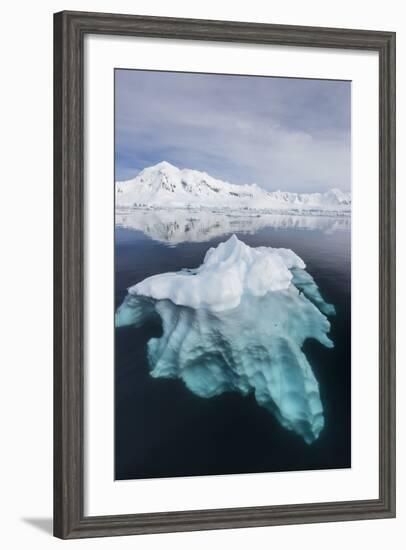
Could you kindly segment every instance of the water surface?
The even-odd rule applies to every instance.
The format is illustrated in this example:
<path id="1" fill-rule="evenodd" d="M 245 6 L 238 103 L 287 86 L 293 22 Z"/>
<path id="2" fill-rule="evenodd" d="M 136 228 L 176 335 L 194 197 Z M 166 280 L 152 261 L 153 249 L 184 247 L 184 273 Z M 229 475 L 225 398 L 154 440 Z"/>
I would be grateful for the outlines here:
<path id="1" fill-rule="evenodd" d="M 202 262 L 207 249 L 227 239 L 231 232 L 251 247 L 262 246 L 290 248 L 304 260 L 308 271 L 314 278 L 324 299 L 336 307 L 336 316 L 331 318 L 330 336 L 336 346 L 329 350 L 313 340 L 305 342 L 304 351 L 319 383 L 324 412 L 325 425 L 317 440 L 310 445 L 297 435 L 281 426 L 273 415 L 258 405 L 253 395 L 243 396 L 237 393 L 224 393 L 208 399 L 201 398 L 188 390 L 181 380 L 152 378 L 146 354 L 146 344 L 151 337 L 159 337 L 163 330 L 158 322 L 147 323 L 139 328 L 122 327 L 115 330 L 115 479 L 124 479 L 336 468 L 351 467 L 350 399 L 351 395 L 351 313 L 350 227 L 349 218 L 323 218 L 292 216 L 269 216 L 266 220 L 253 216 L 232 217 L 231 224 L 224 225 L 223 213 L 218 213 L 216 218 L 187 213 L 187 217 L 163 215 L 145 217 L 139 213 L 129 212 L 117 215 L 115 273 L 115 294 L 116 308 L 122 303 L 129 287 L 149 276 L 158 273 L 198 267 Z"/>

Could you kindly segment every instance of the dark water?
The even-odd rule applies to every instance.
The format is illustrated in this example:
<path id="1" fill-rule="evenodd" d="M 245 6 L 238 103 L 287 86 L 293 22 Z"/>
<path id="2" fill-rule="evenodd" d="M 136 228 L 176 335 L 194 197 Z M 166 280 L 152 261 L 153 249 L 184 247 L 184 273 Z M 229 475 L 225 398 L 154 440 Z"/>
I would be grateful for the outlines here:
<path id="1" fill-rule="evenodd" d="M 238 238 L 250 246 L 289 247 L 305 261 L 308 271 L 314 278 L 325 300 L 336 307 L 336 316 L 331 318 L 331 338 L 336 346 L 330 350 L 315 341 L 306 341 L 304 351 L 318 381 L 324 410 L 325 426 L 318 439 L 309 445 L 298 435 L 282 427 L 271 413 L 258 405 L 252 393 L 246 397 L 236 393 L 225 393 L 210 399 L 200 398 L 187 389 L 182 381 L 150 377 L 146 353 L 147 340 L 161 334 L 159 325 L 147 324 L 141 328 L 126 327 L 115 330 L 115 478 L 122 479 L 282 471 L 351 467 L 351 302 L 350 231 L 323 232 L 319 230 L 281 229 L 265 228 L 252 235 L 237 233 Z M 127 288 L 153 274 L 200 266 L 207 248 L 225 240 L 228 236 L 201 243 L 185 243 L 172 247 L 152 240 L 139 231 L 116 227 L 115 299 L 117 308 L 125 297 Z"/>

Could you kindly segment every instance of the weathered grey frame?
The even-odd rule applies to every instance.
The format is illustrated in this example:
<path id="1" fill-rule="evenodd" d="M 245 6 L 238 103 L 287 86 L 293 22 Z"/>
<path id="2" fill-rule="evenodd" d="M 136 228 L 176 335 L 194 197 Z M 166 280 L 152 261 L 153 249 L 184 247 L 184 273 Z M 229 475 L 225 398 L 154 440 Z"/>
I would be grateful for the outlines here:
<path id="1" fill-rule="evenodd" d="M 54 15 L 54 330 L 54 535 L 61 538 L 73 538 L 258 526 L 395 517 L 395 33 L 389 32 L 305 27 L 96 13 L 62 12 Z M 83 100 L 83 39 L 86 34 L 98 34 L 248 43 L 272 44 L 375 51 L 379 53 L 380 133 L 380 228 L 379 305 L 380 325 L 379 358 L 380 378 L 379 405 L 379 499 L 372 500 L 288 505 L 91 517 L 84 516 L 83 507 L 83 347 Z"/>

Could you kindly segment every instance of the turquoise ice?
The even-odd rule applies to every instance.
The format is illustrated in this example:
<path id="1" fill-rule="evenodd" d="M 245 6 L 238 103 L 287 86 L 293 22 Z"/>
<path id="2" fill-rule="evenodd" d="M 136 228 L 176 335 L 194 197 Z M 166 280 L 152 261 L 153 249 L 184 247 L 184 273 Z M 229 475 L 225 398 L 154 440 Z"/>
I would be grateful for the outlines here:
<path id="1" fill-rule="evenodd" d="M 148 341 L 148 358 L 152 377 L 181 379 L 189 390 L 204 399 L 232 391 L 246 395 L 253 392 L 258 404 L 274 414 L 282 426 L 295 432 L 309 444 L 318 438 L 325 423 L 318 382 L 302 349 L 305 341 L 311 337 L 330 349 L 334 344 L 328 336 L 330 325 L 327 315 L 334 315 L 334 307 L 324 301 L 314 280 L 306 271 L 303 261 L 290 250 L 260 247 L 256 249 L 249 247 L 234 237 L 208 252 L 200 269 L 171 274 L 155 276 L 158 286 L 154 289 L 154 276 L 132 287 L 116 314 L 116 327 L 128 325 L 140 326 L 153 316 L 158 317 L 162 325 L 162 336 Z M 231 277 L 232 288 L 223 302 L 217 289 L 204 289 L 206 275 L 213 279 L 213 273 L 220 273 L 221 277 Z M 195 294 L 192 307 L 185 301 L 191 297 L 187 280 L 194 281 L 191 286 Z M 176 275 L 180 276 L 180 285 L 176 285 Z M 204 275 L 196 282 L 198 273 Z"/>

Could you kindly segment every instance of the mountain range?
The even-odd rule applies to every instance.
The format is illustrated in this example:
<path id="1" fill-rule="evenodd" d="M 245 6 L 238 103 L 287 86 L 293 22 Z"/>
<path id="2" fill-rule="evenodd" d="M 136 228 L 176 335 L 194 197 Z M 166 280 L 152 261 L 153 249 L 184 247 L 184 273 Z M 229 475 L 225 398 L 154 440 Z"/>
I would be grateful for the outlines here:
<path id="1" fill-rule="evenodd" d="M 144 169 L 133 179 L 116 183 L 116 206 L 121 207 L 182 208 L 246 209 L 276 211 L 324 211 L 346 213 L 351 212 L 351 194 L 337 189 L 332 189 L 324 193 L 295 193 L 283 191 L 275 191 L 269 192 L 255 184 L 237 185 L 211 177 L 207 173 L 189 169 L 180 169 L 165 161 Z"/>

